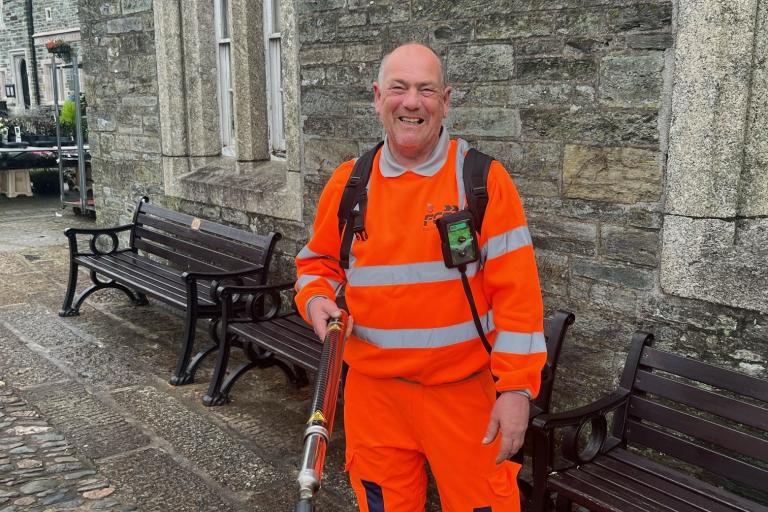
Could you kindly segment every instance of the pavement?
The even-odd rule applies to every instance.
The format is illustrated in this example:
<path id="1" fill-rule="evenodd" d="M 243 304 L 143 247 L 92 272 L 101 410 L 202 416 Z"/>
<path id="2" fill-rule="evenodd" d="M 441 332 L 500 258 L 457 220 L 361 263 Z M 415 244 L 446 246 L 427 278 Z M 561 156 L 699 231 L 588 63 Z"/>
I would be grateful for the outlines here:
<path id="1" fill-rule="evenodd" d="M 296 477 L 300 460 L 303 428 L 313 388 L 293 389 L 277 368 L 251 370 L 233 389 L 231 404 L 209 408 L 202 405 L 213 361 L 204 363 L 194 384 L 174 388 L 168 382 L 181 341 L 182 318 L 155 302 L 143 307 L 133 307 L 122 293 L 107 289 L 88 298 L 77 317 L 58 317 L 65 290 L 69 256 L 63 229 L 70 226 L 94 227 L 94 220 L 60 209 L 58 198 L 42 197 L 8 199 L 0 195 L 0 512 L 107 511 L 293 511 L 297 494 Z M 326 463 L 324 486 L 317 500 L 318 510 L 343 512 L 357 510 L 343 470 L 343 426 L 337 424 Z M 197 339 L 206 343 L 208 334 L 201 330 Z M 82 273 L 81 289 L 88 277 Z"/>

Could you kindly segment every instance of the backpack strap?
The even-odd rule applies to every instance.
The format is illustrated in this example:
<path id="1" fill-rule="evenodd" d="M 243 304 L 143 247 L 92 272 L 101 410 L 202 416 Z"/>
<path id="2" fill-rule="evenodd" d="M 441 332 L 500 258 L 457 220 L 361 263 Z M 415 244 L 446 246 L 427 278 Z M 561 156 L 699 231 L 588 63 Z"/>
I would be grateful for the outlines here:
<path id="1" fill-rule="evenodd" d="M 486 209 L 488 203 L 487 182 L 488 173 L 493 158 L 471 147 L 465 156 L 462 173 L 465 191 L 468 207 L 474 218 L 478 233 L 480 232 Z"/>
<path id="2" fill-rule="evenodd" d="M 358 158 L 348 179 L 340 201 L 337 214 L 339 222 L 339 233 L 341 237 L 340 258 L 341 268 L 349 269 L 349 261 L 353 235 L 359 239 L 365 240 L 367 236 L 364 225 L 367 202 L 367 186 L 371 174 L 374 157 L 382 146 L 383 140 L 373 148 Z"/>

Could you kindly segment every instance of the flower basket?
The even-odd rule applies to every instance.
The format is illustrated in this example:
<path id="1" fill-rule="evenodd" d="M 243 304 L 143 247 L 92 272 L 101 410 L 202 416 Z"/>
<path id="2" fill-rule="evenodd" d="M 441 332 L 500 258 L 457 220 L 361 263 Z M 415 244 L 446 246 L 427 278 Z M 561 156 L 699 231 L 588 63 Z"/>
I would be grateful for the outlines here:
<path id="1" fill-rule="evenodd" d="M 71 52 L 71 46 L 66 42 L 62 40 L 50 40 L 46 43 L 46 47 L 49 53 L 51 53 L 65 60 L 70 58 Z"/>

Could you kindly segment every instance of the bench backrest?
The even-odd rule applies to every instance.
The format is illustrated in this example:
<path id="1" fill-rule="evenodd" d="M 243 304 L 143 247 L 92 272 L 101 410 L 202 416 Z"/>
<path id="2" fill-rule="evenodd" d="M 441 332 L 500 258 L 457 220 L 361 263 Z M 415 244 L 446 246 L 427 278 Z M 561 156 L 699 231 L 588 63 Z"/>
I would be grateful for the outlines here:
<path id="1" fill-rule="evenodd" d="M 764 492 L 768 486 L 768 381 L 746 375 L 656 349 L 650 346 L 653 337 L 636 334 L 622 379 L 621 386 L 632 390 L 632 395 L 624 414 L 624 439 L 630 443 L 651 448 L 669 456 L 718 474 L 753 489 Z"/>
<path id="2" fill-rule="evenodd" d="M 268 270 L 276 242 L 281 238 L 280 233 L 258 234 L 200 219 L 151 204 L 144 197 L 138 204 L 134 217 L 134 226 L 131 236 L 131 245 L 134 249 L 143 251 L 165 260 L 176 268 L 186 271 L 204 272 L 230 271 L 262 264 Z M 245 279 L 245 284 L 266 284 L 267 271 Z"/>
<path id="3" fill-rule="evenodd" d="M 537 397 L 532 403 L 533 411 L 531 412 L 536 414 L 549 412 L 559 357 L 568 327 L 574 323 L 575 319 L 575 314 L 561 310 L 556 310 L 552 316 L 545 318 L 544 325 L 544 332 L 547 348 L 547 361 L 542 371 L 541 383 L 539 393 Z"/>

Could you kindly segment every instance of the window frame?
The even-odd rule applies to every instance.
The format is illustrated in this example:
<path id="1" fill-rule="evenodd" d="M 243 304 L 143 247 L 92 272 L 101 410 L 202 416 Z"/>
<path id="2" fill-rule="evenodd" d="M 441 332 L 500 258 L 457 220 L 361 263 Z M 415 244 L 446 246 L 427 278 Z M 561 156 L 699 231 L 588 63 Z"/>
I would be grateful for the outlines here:
<path id="1" fill-rule="evenodd" d="M 268 110 L 269 142 L 270 153 L 274 156 L 285 157 L 286 153 L 284 110 L 282 75 L 282 31 L 280 15 L 280 0 L 265 0 L 263 4 L 264 8 L 264 35 L 267 106 Z"/>
<path id="2" fill-rule="evenodd" d="M 214 28 L 217 74 L 217 83 L 221 145 L 222 155 L 231 157 L 235 156 L 234 88 L 232 72 L 232 44 L 231 9 L 230 0 L 214 0 Z M 226 7 L 226 20 L 222 20 L 222 12 L 224 3 Z M 222 31 L 222 25 L 227 29 L 226 35 Z"/>

